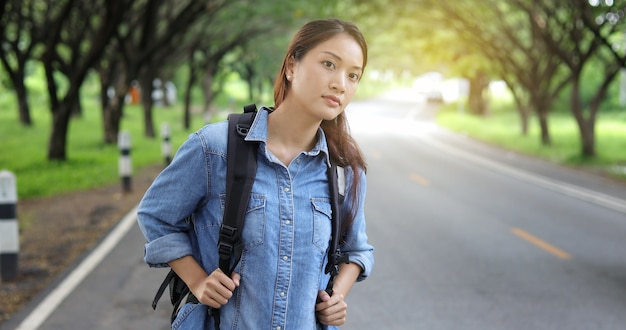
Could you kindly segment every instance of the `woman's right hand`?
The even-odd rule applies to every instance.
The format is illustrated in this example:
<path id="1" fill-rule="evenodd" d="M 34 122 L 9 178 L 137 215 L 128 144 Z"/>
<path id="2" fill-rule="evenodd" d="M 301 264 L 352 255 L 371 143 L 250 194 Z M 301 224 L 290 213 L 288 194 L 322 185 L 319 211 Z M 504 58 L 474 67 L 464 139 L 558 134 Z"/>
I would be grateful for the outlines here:
<path id="1" fill-rule="evenodd" d="M 240 274 L 233 272 L 231 277 L 228 277 L 222 270 L 218 268 L 200 282 L 195 284 L 191 290 L 192 292 L 199 301 L 204 304 L 214 308 L 218 308 L 227 303 L 232 296 L 235 288 L 239 286 L 240 280 Z"/>

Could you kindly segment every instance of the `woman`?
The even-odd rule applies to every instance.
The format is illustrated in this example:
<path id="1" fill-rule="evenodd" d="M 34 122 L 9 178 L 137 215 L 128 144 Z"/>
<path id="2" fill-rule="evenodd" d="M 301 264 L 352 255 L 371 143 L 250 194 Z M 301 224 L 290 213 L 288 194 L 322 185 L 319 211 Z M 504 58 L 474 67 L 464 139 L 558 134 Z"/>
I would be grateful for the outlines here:
<path id="1" fill-rule="evenodd" d="M 366 64 L 367 46 L 361 33 L 353 24 L 335 19 L 312 21 L 300 29 L 289 46 L 275 84 L 274 109 L 260 108 L 246 139 L 259 141 L 257 172 L 244 222 L 242 237 L 244 249 L 241 259 L 230 278 L 218 268 L 217 243 L 223 210 L 225 189 L 227 122 L 207 125 L 192 135 L 181 147 L 170 165 L 158 176 L 141 201 L 138 212 L 139 225 L 146 238 L 145 261 L 152 267 L 171 267 L 187 285 L 201 304 L 186 304 L 179 312 L 172 328 L 196 329 L 213 325 L 206 321 L 208 306 L 220 309 L 221 329 L 315 329 L 320 325 L 339 326 L 345 323 L 347 312 L 346 297 L 354 283 L 367 277 L 373 265 L 373 247 L 367 243 L 363 206 L 366 188 L 364 160 L 355 142 L 349 134 L 344 110 L 355 93 Z M 335 278 L 332 297 L 324 291 L 328 278 L 324 271 L 331 227 L 327 169 L 331 161 L 346 168 L 346 198 L 342 205 L 344 214 L 342 252 L 349 254 L 349 263 L 341 265 L 339 275 Z"/>

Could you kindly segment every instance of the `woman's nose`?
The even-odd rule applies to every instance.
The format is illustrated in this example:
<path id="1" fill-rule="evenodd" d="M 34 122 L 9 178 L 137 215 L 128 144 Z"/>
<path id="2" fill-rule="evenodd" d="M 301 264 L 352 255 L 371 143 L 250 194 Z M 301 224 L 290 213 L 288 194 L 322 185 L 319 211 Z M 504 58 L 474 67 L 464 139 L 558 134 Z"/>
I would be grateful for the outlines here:
<path id="1" fill-rule="evenodd" d="M 344 75 L 342 74 L 335 74 L 337 75 L 333 75 L 333 77 L 331 81 L 331 89 L 338 92 L 343 93 L 345 90 L 346 79 Z"/>

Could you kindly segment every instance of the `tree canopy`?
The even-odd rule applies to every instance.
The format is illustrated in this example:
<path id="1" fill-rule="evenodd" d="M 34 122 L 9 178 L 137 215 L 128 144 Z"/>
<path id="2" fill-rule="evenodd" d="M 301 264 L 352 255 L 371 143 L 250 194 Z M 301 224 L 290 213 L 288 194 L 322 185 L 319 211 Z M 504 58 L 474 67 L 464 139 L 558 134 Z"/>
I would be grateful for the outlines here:
<path id="1" fill-rule="evenodd" d="M 609 88 L 626 64 L 624 3 L 602 0 L 543 1 L 535 0 L 472 0 L 451 2 L 434 0 L 393 1 L 385 0 L 262 1 L 242 0 L 96 0 L 88 2 L 75 0 L 6 0 L 0 6 L 0 62 L 3 68 L 2 77 L 9 80 L 18 101 L 19 120 L 24 126 L 32 123 L 24 80 L 32 63 L 41 63 L 45 69 L 52 126 L 47 157 L 52 160 L 66 160 L 65 144 L 72 115 L 81 112 L 80 92 L 87 76 L 95 72 L 100 79 L 103 120 L 103 140 L 107 143 L 115 143 L 124 107 L 124 99 L 134 80 L 142 87 L 144 95 L 151 95 L 155 78 L 170 78 L 178 68 L 186 67 L 189 74 L 185 88 L 185 126 L 189 125 L 191 89 L 198 85 L 204 94 L 204 108 L 208 111 L 226 73 L 235 72 L 249 84 L 250 98 L 272 84 L 277 65 L 291 34 L 306 21 L 322 17 L 338 17 L 353 21 L 361 28 L 369 44 L 369 68 L 413 76 L 429 71 L 439 71 L 449 76 L 463 77 L 470 81 L 469 105 L 473 114 L 484 114 L 487 107 L 482 93 L 490 80 L 504 80 L 514 96 L 522 124 L 521 133 L 525 134 L 531 113 L 536 114 L 542 130 L 541 139 L 546 146 L 550 144 L 548 120 L 553 101 L 563 93 L 569 93 L 570 109 L 579 126 L 583 156 L 595 155 L 594 131 L 595 119 Z M 153 98 L 145 96 L 142 101 L 146 137 L 156 136 L 152 121 Z M 590 74 L 601 75 L 601 79 L 586 80 Z M 579 88 L 585 80 L 585 94 Z"/>

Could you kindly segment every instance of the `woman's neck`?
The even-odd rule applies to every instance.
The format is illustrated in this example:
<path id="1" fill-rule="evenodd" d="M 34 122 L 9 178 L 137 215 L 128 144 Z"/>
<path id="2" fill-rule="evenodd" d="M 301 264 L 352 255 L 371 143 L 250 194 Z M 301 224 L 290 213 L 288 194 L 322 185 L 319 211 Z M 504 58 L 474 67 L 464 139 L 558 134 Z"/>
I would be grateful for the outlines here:
<path id="1" fill-rule="evenodd" d="M 302 152 L 309 151 L 314 147 L 320 122 L 313 121 L 299 113 L 298 109 L 283 104 L 274 110 L 268 118 L 268 129 L 267 146 L 272 153 L 287 167 L 295 157 Z"/>

